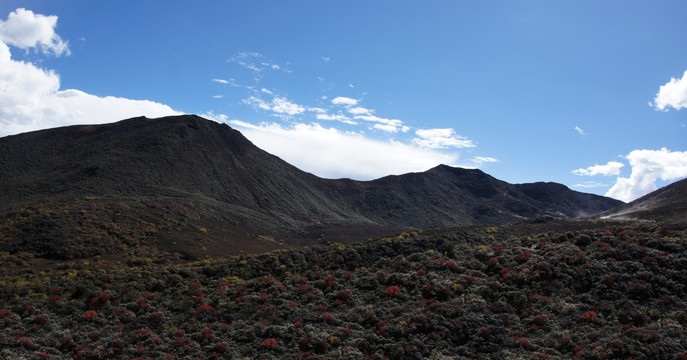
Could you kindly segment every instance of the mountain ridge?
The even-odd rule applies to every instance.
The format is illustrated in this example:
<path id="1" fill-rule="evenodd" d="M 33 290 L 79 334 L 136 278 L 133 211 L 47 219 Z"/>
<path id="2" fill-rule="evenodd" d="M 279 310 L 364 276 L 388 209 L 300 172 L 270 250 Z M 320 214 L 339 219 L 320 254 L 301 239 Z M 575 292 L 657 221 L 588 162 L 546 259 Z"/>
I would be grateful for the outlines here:
<path id="1" fill-rule="evenodd" d="M 386 233 L 415 229 L 480 224 L 505 224 L 541 216 L 573 218 L 612 209 L 623 202 L 595 195 L 580 193 L 555 183 L 508 184 L 477 169 L 464 169 L 441 165 L 423 172 L 386 176 L 375 180 L 325 179 L 303 171 L 255 146 L 239 132 L 228 126 L 193 115 L 184 115 L 153 119 L 138 117 L 102 125 L 83 125 L 44 130 L 0 138 L 0 173 L 5 174 L 0 185 L 0 202 L 6 205 L 57 197 L 89 197 L 134 198 L 140 201 L 155 201 L 160 198 L 183 199 L 211 208 L 212 218 L 197 219 L 197 227 L 218 226 L 235 238 L 253 239 L 277 238 L 285 241 L 324 238 L 332 241 L 361 239 Z M 217 236 L 213 241 L 222 241 L 220 232 Z"/>

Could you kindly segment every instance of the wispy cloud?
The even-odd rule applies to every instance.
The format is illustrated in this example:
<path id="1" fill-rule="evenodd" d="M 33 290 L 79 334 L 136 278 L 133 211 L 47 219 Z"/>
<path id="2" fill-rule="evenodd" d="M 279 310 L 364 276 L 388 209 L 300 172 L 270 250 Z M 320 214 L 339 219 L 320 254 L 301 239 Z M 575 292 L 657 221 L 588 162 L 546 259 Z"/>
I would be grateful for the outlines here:
<path id="1" fill-rule="evenodd" d="M 472 160 L 473 163 L 479 166 L 485 164 L 490 163 L 494 163 L 499 162 L 499 160 L 495 158 L 491 157 L 477 156 L 475 156 Z"/>
<path id="2" fill-rule="evenodd" d="M 224 79 L 215 78 L 213 79 L 212 80 L 212 81 L 222 84 L 229 84 L 229 81 Z"/>
<path id="3" fill-rule="evenodd" d="M 285 119 L 288 119 L 305 111 L 305 107 L 289 101 L 285 98 L 277 96 L 273 97 L 269 102 L 255 96 L 251 96 L 248 98 L 243 100 L 244 103 L 254 106 L 260 109 L 272 112 L 272 115 Z"/>
<path id="4" fill-rule="evenodd" d="M 288 72 L 291 71 L 278 64 L 267 59 L 265 56 L 258 52 L 249 52 L 243 51 L 228 59 L 227 62 L 236 64 L 251 71 L 255 76 L 254 81 L 258 82 L 263 78 L 265 70 L 280 70 Z"/>
<path id="5" fill-rule="evenodd" d="M 578 126 L 575 126 L 574 128 L 578 134 L 583 136 L 588 134 L 583 130 L 583 129 Z"/>
<path id="6" fill-rule="evenodd" d="M 357 104 L 358 100 L 352 98 L 340 96 L 333 98 L 331 101 L 332 104 L 336 105 L 353 106 Z"/>
<path id="7" fill-rule="evenodd" d="M 609 185 L 608 184 L 594 181 L 587 181 L 585 182 L 572 185 L 573 188 L 580 188 L 584 189 L 599 188 L 608 187 Z"/>
<path id="8" fill-rule="evenodd" d="M 620 170 L 625 164 L 615 161 L 611 161 L 606 164 L 602 165 L 598 165 L 598 164 L 584 168 L 577 169 L 572 171 L 573 174 L 581 176 L 591 176 L 602 175 L 607 176 L 616 175 L 620 175 Z"/>
<path id="9" fill-rule="evenodd" d="M 356 125 L 357 123 L 353 121 L 348 117 L 342 114 L 334 114 L 318 113 L 320 114 L 316 114 L 316 119 L 321 120 L 334 121 L 338 121 L 353 125 Z"/>
<path id="10" fill-rule="evenodd" d="M 685 71 L 681 79 L 671 78 L 669 82 L 659 87 L 659 91 L 654 100 L 653 106 L 654 106 L 656 110 L 666 111 L 671 107 L 676 110 L 679 110 L 683 108 L 687 108 L 687 71 Z"/>
<path id="11" fill-rule="evenodd" d="M 414 143 L 424 148 L 433 149 L 443 149 L 451 147 L 456 148 L 469 148 L 477 146 L 473 141 L 456 134 L 454 129 L 450 128 L 438 128 L 436 129 L 419 129 L 415 131 L 416 137 L 411 141 Z"/>

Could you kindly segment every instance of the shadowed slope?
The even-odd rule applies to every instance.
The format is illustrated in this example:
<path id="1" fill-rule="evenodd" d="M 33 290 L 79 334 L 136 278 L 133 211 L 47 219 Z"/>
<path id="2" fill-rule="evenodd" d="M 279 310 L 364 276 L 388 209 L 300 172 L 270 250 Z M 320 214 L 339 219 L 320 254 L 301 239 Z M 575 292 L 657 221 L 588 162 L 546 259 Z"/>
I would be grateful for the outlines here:
<path id="1" fill-rule="evenodd" d="M 272 246 L 283 246 L 283 241 L 306 244 L 324 235 L 328 240 L 358 240 L 383 233 L 410 229 L 487 223 L 502 224 L 539 216 L 575 217 L 613 208 L 622 203 L 612 199 L 573 191 L 562 185 L 547 183 L 512 185 L 489 176 L 481 171 L 439 166 L 425 172 L 391 176 L 365 182 L 346 179 L 323 179 L 302 171 L 256 147 L 238 132 L 225 125 L 190 115 L 153 119 L 139 117 L 105 125 L 73 126 L 27 133 L 0 139 L 0 201 L 5 207 L 25 203 L 40 202 L 47 198 L 101 197 L 109 199 L 135 199 L 141 216 L 145 216 L 147 203 L 164 199 L 180 201 L 192 209 L 195 203 L 209 210 L 193 219 L 192 227 L 217 227 L 222 230 L 203 234 L 212 243 L 235 240 L 276 241 Z M 149 206 L 150 222 L 162 222 L 167 215 L 159 207 Z"/>

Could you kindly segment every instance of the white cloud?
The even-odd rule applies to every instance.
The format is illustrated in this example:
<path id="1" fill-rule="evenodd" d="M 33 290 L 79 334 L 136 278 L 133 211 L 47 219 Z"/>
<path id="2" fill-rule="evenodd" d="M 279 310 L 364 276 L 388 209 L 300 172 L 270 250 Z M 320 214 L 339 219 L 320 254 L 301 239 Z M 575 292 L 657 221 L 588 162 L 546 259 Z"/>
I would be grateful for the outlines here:
<path id="1" fill-rule="evenodd" d="M 354 115 L 372 115 L 372 114 L 374 111 L 373 110 L 362 107 L 354 107 L 348 109 L 348 112 Z"/>
<path id="2" fill-rule="evenodd" d="M 320 114 L 328 112 L 327 111 L 327 110 L 322 108 L 316 107 L 310 107 L 306 110 L 310 112 L 320 113 Z"/>
<path id="3" fill-rule="evenodd" d="M 207 119 L 213 120 L 220 123 L 226 123 L 228 119 L 228 116 L 224 114 L 215 114 L 212 110 L 202 114 L 198 115 L 200 116 Z"/>
<path id="4" fill-rule="evenodd" d="M 671 78 L 669 82 L 664 85 L 660 86 L 659 91 L 654 100 L 654 107 L 658 110 L 667 111 L 669 106 L 677 110 L 684 108 L 687 108 L 687 72 L 686 70 L 681 79 Z"/>
<path id="5" fill-rule="evenodd" d="M 584 130 L 577 126 L 574 127 L 574 128 L 578 133 L 579 134 L 584 136 L 585 134 L 586 136 L 586 132 Z"/>
<path id="6" fill-rule="evenodd" d="M 333 128 L 327 128 L 317 124 L 294 124 L 288 128 L 275 123 L 256 125 L 234 120 L 228 123 L 238 128 L 244 135 L 261 148 L 304 170 L 326 178 L 350 177 L 361 180 L 368 180 L 392 174 L 423 171 L 442 163 L 450 165 L 457 163 L 458 156 L 454 154 L 445 154 L 432 150 L 394 142 L 386 142 L 369 139 L 358 133 L 346 132 Z"/>
<path id="7" fill-rule="evenodd" d="M 603 175 L 607 176 L 616 175 L 620 175 L 620 170 L 625 164 L 615 161 L 611 161 L 604 165 L 596 165 L 590 166 L 585 169 L 583 168 L 577 169 L 572 171 L 573 174 L 581 176 L 590 176 Z"/>
<path id="8" fill-rule="evenodd" d="M 581 188 L 586 189 L 591 188 L 608 187 L 609 185 L 604 183 L 593 181 L 585 181 L 587 182 L 572 185 L 572 187 L 577 188 Z"/>
<path id="9" fill-rule="evenodd" d="M 31 63 L 13 60 L 8 43 L 21 47 L 28 46 L 27 50 L 34 47 L 40 47 L 44 53 L 68 54 L 67 44 L 54 33 L 57 17 L 48 17 L 20 9 L 10 15 L 10 19 L 2 23 L 0 47 L 0 136 L 65 125 L 105 123 L 136 116 L 160 117 L 179 113 L 166 105 L 146 100 L 133 100 L 114 96 L 100 97 L 74 89 L 60 90 L 60 77 L 53 71 L 40 68 Z M 46 30 L 46 24 L 51 26 Z"/>
<path id="10" fill-rule="evenodd" d="M 665 181 L 670 181 L 679 179 L 687 176 L 687 151 L 671 151 L 664 148 L 658 150 L 635 150 L 629 153 L 625 158 L 629 161 L 632 171 L 629 178 L 618 177 L 616 184 L 612 186 L 606 194 L 607 196 L 626 201 L 631 201 L 649 193 L 657 189 L 656 182 L 659 179 Z"/>
<path id="11" fill-rule="evenodd" d="M 377 123 L 372 126 L 373 129 L 380 130 L 385 132 L 394 133 L 398 132 L 399 128 L 398 127 L 393 125 L 383 124 Z"/>
<path id="12" fill-rule="evenodd" d="M 320 114 L 316 114 L 316 118 L 319 120 L 338 121 L 350 121 L 350 118 L 342 114 L 332 114 L 318 113 Z"/>
<path id="13" fill-rule="evenodd" d="M 480 165 L 488 163 L 494 163 L 499 162 L 499 160 L 495 158 L 491 157 L 477 156 L 475 156 L 472 161 L 479 166 Z"/>
<path id="14" fill-rule="evenodd" d="M 229 81 L 224 79 L 214 78 L 216 79 L 212 79 L 212 81 L 223 84 L 229 84 Z"/>
<path id="15" fill-rule="evenodd" d="M 44 54 L 52 53 L 58 56 L 64 54 L 69 55 L 70 53 L 67 42 L 63 41 L 59 35 L 54 32 L 58 18 L 57 16 L 46 16 L 39 14 L 35 14 L 30 10 L 20 8 L 10 13 L 6 21 L 0 20 L 0 39 L 3 43 L 27 50 L 33 48 L 40 48 Z"/>
<path id="16" fill-rule="evenodd" d="M 433 149 L 444 149 L 449 147 L 462 148 L 474 147 L 476 146 L 473 141 L 456 134 L 453 128 L 442 128 L 440 129 L 419 129 L 415 131 L 417 137 L 412 140 L 414 143 L 424 148 Z"/>
<path id="17" fill-rule="evenodd" d="M 331 100 L 331 103 L 335 105 L 353 106 L 357 104 L 359 102 L 355 99 L 346 97 L 339 96 Z"/>
<path id="18" fill-rule="evenodd" d="M 275 97 L 269 102 L 255 96 L 251 96 L 248 98 L 243 100 L 244 103 L 255 106 L 260 109 L 273 112 L 272 115 L 282 118 L 290 118 L 295 115 L 301 114 L 305 111 L 305 107 L 291 102 L 285 98 L 277 96 Z"/>
<path id="19" fill-rule="evenodd" d="M 302 113 L 306 110 L 303 106 L 290 102 L 284 98 L 280 97 L 275 97 L 273 100 L 273 105 L 272 110 L 276 112 L 290 115 L 294 115 Z"/>

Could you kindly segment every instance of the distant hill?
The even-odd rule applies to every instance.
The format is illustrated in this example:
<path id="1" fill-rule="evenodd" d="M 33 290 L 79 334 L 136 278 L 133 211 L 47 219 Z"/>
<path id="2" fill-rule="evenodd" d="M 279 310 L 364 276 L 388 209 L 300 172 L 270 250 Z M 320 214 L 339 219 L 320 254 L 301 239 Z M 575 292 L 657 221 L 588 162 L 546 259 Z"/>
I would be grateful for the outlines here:
<path id="1" fill-rule="evenodd" d="M 457 168 L 442 165 L 424 172 L 385 177 L 371 181 L 356 181 L 348 179 L 324 179 L 303 171 L 256 147 L 240 133 L 228 126 L 191 115 L 153 119 L 138 117 L 106 125 L 72 126 L 33 132 L 0 138 L 0 205 L 7 216 L 18 216 L 17 209 L 29 206 L 38 209 L 32 213 L 55 217 L 57 207 L 65 209 L 84 205 L 84 199 L 97 199 L 102 213 L 113 221 L 132 214 L 159 229 L 175 227 L 175 231 L 158 231 L 155 236 L 172 244 L 193 237 L 186 250 L 198 256 L 200 248 L 223 252 L 267 249 L 292 244 L 310 244 L 317 239 L 332 241 L 356 240 L 402 230 L 480 224 L 505 224 L 543 216 L 574 218 L 591 215 L 617 207 L 623 202 L 605 197 L 577 192 L 556 183 L 508 184 L 478 170 Z M 52 222 L 61 228 L 82 220 L 72 218 Z M 39 209 L 47 198 L 53 206 L 48 215 Z M 183 213 L 158 204 L 183 204 Z M 27 234 L 41 233 L 27 225 Z"/>
<path id="2" fill-rule="evenodd" d="M 676 223 L 687 223 L 687 179 L 683 179 L 659 189 L 629 203 L 617 207 L 599 215 L 604 218 L 626 220 L 641 220 L 658 221 Z"/>

